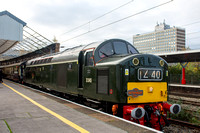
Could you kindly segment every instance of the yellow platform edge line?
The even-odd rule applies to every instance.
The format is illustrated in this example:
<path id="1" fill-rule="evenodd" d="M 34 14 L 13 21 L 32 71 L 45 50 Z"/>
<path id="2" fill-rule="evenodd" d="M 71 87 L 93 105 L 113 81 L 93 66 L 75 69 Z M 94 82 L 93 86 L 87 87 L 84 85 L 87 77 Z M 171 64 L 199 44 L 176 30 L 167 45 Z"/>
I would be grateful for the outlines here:
<path id="1" fill-rule="evenodd" d="M 54 112 L 40 104 L 28 97 L 21 93 L 9 86 L 4 83 L 1 83 L 4 85 L 9 88 L 15 92 L 29 101 L 42 109 L 47 112 L 56 117 L 63 122 L 77 130 L 82 133 L 88 133 L 90 132 L 86 130 L 70 121 L 58 114 Z"/>

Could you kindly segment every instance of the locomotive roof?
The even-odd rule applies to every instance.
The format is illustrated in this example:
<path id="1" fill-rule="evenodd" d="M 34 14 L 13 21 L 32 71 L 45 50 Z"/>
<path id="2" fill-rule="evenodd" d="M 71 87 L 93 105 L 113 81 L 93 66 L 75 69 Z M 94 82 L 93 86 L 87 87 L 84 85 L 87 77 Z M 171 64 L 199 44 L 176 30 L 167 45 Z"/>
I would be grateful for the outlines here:
<path id="1" fill-rule="evenodd" d="M 74 62 L 78 61 L 78 57 L 80 52 L 81 51 L 89 49 L 94 48 L 94 49 L 100 45 L 103 41 L 99 42 L 94 42 L 87 45 L 82 45 L 70 48 L 67 49 L 61 52 L 47 55 L 44 55 L 44 56 L 29 60 L 26 65 L 28 66 L 31 65 L 39 65 L 60 63 L 67 62 Z"/>
<path id="2" fill-rule="evenodd" d="M 105 44 L 112 43 L 116 41 L 119 41 L 124 42 L 128 45 L 130 45 L 129 43 L 123 40 L 119 39 L 108 39 L 110 40 L 106 40 L 98 42 L 94 42 L 87 45 L 82 45 L 75 47 L 67 49 L 61 52 L 48 55 L 47 55 L 33 59 L 28 61 L 26 65 L 29 66 L 34 66 L 54 64 L 58 64 L 70 62 L 77 62 L 79 57 L 80 52 L 83 51 L 90 51 L 95 50 L 94 53 L 94 58 L 98 60 L 97 61 L 102 59 L 99 56 L 98 52 L 100 48 L 104 46 Z M 134 48 L 137 54 L 139 52 Z M 118 49 L 118 51 L 120 50 L 122 49 Z M 105 53 L 102 54 L 106 55 Z"/>

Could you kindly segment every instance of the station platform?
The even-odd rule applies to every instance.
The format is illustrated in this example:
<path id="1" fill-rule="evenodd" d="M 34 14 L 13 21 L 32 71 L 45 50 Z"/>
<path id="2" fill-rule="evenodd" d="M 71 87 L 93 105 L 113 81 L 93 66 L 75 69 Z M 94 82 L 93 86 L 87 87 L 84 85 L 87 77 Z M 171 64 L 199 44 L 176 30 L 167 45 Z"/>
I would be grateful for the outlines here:
<path id="1" fill-rule="evenodd" d="M 177 87 L 190 88 L 195 88 L 200 89 L 200 85 L 194 85 L 180 84 L 169 84 L 170 87 Z"/>
<path id="2" fill-rule="evenodd" d="M 153 129 L 129 122 L 125 120 L 121 120 L 120 118 L 112 117 L 103 113 L 100 113 L 93 110 L 88 109 L 69 102 L 58 99 L 52 96 L 43 95 L 43 93 L 32 90 L 19 84 L 14 83 L 10 81 L 4 80 L 4 83 L 0 84 L 0 133 L 53 133 L 71 133 L 82 132 L 86 133 L 90 132 L 101 133 L 112 133 L 110 132 L 119 133 L 133 132 L 139 133 L 160 132 Z"/>

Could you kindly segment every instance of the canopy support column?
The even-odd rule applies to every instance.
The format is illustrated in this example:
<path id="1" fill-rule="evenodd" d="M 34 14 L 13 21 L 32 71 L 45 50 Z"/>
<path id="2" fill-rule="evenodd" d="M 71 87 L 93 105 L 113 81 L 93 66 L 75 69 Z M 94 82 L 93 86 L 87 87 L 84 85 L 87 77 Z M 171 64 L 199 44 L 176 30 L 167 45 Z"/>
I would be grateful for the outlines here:
<path id="1" fill-rule="evenodd" d="M 185 73 L 185 67 L 187 66 L 188 62 L 183 62 L 181 63 L 180 63 L 182 67 L 182 78 L 181 82 L 182 84 L 186 84 Z"/>

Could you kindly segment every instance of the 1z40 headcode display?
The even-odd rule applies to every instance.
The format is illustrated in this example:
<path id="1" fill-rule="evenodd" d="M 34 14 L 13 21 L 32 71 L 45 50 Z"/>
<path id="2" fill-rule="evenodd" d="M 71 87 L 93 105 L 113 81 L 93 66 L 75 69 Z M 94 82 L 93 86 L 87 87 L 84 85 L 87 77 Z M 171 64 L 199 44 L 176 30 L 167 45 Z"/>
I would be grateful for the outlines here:
<path id="1" fill-rule="evenodd" d="M 138 69 L 138 80 L 145 80 L 154 81 L 158 81 L 162 80 L 163 74 L 162 70 L 161 69 L 157 69 L 145 68 L 141 68 L 143 69 Z"/>

